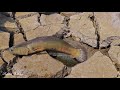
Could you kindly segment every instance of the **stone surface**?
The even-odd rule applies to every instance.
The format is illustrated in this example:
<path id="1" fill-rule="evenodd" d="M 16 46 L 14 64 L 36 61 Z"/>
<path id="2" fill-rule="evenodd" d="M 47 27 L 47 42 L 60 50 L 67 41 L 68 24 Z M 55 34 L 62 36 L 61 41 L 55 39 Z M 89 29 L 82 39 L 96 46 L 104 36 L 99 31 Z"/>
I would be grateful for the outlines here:
<path id="1" fill-rule="evenodd" d="M 64 24 L 62 23 L 64 19 L 64 17 L 58 14 L 56 14 L 46 15 L 42 14 L 40 20 L 42 21 L 40 21 L 42 26 L 40 26 L 37 28 L 33 30 L 31 30 L 27 32 L 25 32 L 27 40 L 30 40 L 37 37 L 48 36 L 54 35 L 54 34 L 60 30 L 61 30 L 62 27 L 64 27 Z"/>
<path id="2" fill-rule="evenodd" d="M 18 34 L 14 34 L 14 45 L 17 45 L 23 42 L 25 42 L 25 41 L 22 34 L 20 33 Z"/>
<path id="3" fill-rule="evenodd" d="M 16 12 L 15 15 L 15 17 L 20 19 L 25 16 L 26 17 L 32 16 L 33 15 L 38 13 L 36 12 Z"/>
<path id="4" fill-rule="evenodd" d="M 3 50 L 3 52 L 1 52 L 0 63 L 0 67 L 4 64 L 5 64 L 1 58 L 2 57 L 7 63 L 8 61 L 8 67 L 4 66 L 2 69 L 6 67 L 8 71 L 11 67 L 14 75 L 10 74 L 11 73 L 6 74 L 4 78 L 18 78 L 20 77 L 25 78 L 30 77 L 28 78 L 35 77 L 45 77 L 47 78 L 52 76 L 55 77 L 61 77 L 65 76 L 69 73 L 71 74 L 66 77 L 67 78 L 78 78 L 76 77 L 85 78 L 117 78 L 118 72 L 119 70 L 120 72 L 120 12 L 66 12 L 15 12 L 0 12 L 0 51 Z M 3 49 L 9 48 L 9 44 L 12 45 L 10 42 L 13 40 L 13 46 L 17 45 L 23 42 L 27 39 L 28 41 L 37 37 L 47 36 L 51 36 L 55 34 L 59 37 L 63 35 L 59 35 L 64 33 L 64 40 L 73 46 L 77 47 L 75 48 L 84 47 L 86 50 L 88 59 L 84 62 L 77 65 L 73 67 L 71 73 L 70 72 L 61 62 L 49 56 L 46 52 L 41 54 L 36 54 L 25 56 L 21 56 L 17 58 L 8 51 Z M 99 39 L 97 37 L 96 32 L 97 30 L 100 37 L 100 49 L 96 49 L 93 47 L 96 47 Z M 3 74 L 7 72 L 5 70 L 0 70 L 0 74 Z M 13 20 L 13 16 L 12 13 L 15 13 L 15 19 L 17 20 Z M 11 61 L 13 58 L 17 61 L 16 63 Z M 14 64 L 12 69 L 11 65 Z M 14 39 L 12 36 L 13 35 L 14 35 Z M 104 47 L 109 47 L 110 48 L 106 48 Z M 70 30 L 70 34 L 69 31 L 66 30 Z M 24 39 L 23 37 L 24 34 Z M 120 77 L 119 75 L 118 78 Z"/>
<path id="5" fill-rule="evenodd" d="M 62 69 L 64 66 L 62 63 L 54 59 L 47 54 L 41 54 L 43 55 L 38 55 L 26 56 L 22 57 L 24 58 L 19 59 L 17 63 L 14 65 L 12 70 L 14 75 L 15 76 L 19 78 L 20 77 L 28 78 L 29 76 L 29 78 L 32 77 L 32 78 L 37 77 L 42 78 L 46 78 L 50 77 L 54 75 L 59 71 L 62 70 Z"/>
<path id="6" fill-rule="evenodd" d="M 40 26 L 34 30 L 31 30 L 25 33 L 26 35 L 27 40 L 30 40 L 36 38 L 36 37 L 49 36 L 56 34 L 56 32 L 57 32 L 64 26 L 61 24 L 57 25 L 52 26 L 54 25 L 51 26 Z"/>
<path id="7" fill-rule="evenodd" d="M 15 21 L 10 17 L 8 17 L 4 15 L 0 14 L 0 31 L 3 30 L 4 31 L 13 32 L 17 33 L 15 32 L 19 32 L 19 30 L 15 23 Z"/>
<path id="8" fill-rule="evenodd" d="M 4 63 L 3 61 L 0 56 L 0 68 Z"/>
<path id="9" fill-rule="evenodd" d="M 95 34 L 95 29 L 93 25 L 93 23 L 90 19 L 89 17 L 93 15 L 93 13 L 91 12 L 83 12 L 85 13 L 80 13 L 76 15 L 71 16 L 70 19 L 69 23 L 70 31 L 71 35 L 76 37 L 80 38 L 82 42 L 86 43 L 94 47 L 98 46 L 97 45 L 97 39 L 96 41 L 97 37 Z"/>
<path id="10" fill-rule="evenodd" d="M 52 25 L 56 24 L 54 25 L 61 24 L 62 24 L 64 19 L 64 16 L 63 16 L 59 14 L 55 13 L 56 14 L 44 15 L 46 14 L 41 14 L 40 20 L 41 24 L 41 25 L 45 26 L 43 25 L 51 25 L 52 23 Z"/>
<path id="11" fill-rule="evenodd" d="M 8 63 L 13 60 L 13 59 L 15 56 L 7 50 L 4 50 L 1 54 L 4 60 Z"/>
<path id="12" fill-rule="evenodd" d="M 23 28 L 24 32 L 35 29 L 36 28 L 41 24 L 38 22 L 38 18 L 39 14 L 35 14 L 35 15 L 21 19 L 18 19 L 20 24 L 21 24 L 22 28 Z"/>
<path id="13" fill-rule="evenodd" d="M 90 58 L 85 62 L 77 65 L 76 66 L 72 68 L 71 74 L 66 77 L 67 78 L 110 78 L 117 77 L 117 71 L 114 66 L 110 59 L 106 56 L 105 56 L 99 51 L 97 52 Z"/>
<path id="14" fill-rule="evenodd" d="M 6 32 L 0 32 L 0 49 L 4 49 L 9 47 L 9 42 L 10 34 Z"/>
<path id="15" fill-rule="evenodd" d="M 100 43 L 103 44 L 101 42 L 107 38 L 107 37 L 114 36 L 120 36 L 120 13 L 118 12 L 95 12 L 94 14 L 96 19 L 99 26 L 100 39 Z M 99 45 L 102 46 L 103 46 L 103 45 Z"/>
<path id="16" fill-rule="evenodd" d="M 111 44 L 111 46 L 120 46 L 120 39 L 118 40 L 114 40 Z"/>
<path id="17" fill-rule="evenodd" d="M 108 51 L 109 55 L 114 62 L 120 64 L 120 46 L 111 46 L 110 50 Z"/>

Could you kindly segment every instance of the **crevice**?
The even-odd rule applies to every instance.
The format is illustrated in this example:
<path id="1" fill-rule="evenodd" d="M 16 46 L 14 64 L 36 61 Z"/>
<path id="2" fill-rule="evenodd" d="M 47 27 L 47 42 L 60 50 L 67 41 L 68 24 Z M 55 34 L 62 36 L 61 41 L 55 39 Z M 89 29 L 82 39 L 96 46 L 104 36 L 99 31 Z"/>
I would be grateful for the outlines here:
<path id="1" fill-rule="evenodd" d="M 62 39 L 64 39 L 67 34 L 70 33 L 69 23 L 70 19 L 69 17 L 65 16 L 63 22 L 61 23 L 65 25 L 65 26 L 61 28 L 62 29 L 57 32 L 55 33 L 57 34 L 52 35 L 52 36 Z"/>
<path id="2" fill-rule="evenodd" d="M 27 39 L 23 29 L 21 25 L 17 19 L 15 17 L 15 20 L 16 24 L 19 29 L 21 34 L 23 35 L 23 38 L 26 42 L 27 40 Z"/>
<path id="3" fill-rule="evenodd" d="M 108 53 L 108 56 L 113 63 L 113 64 L 115 67 L 115 68 L 118 72 L 118 77 L 120 74 L 119 75 L 120 72 L 120 63 L 119 65 L 116 61 L 115 63 L 113 59 L 112 61 L 112 59 L 109 55 Z"/>
<path id="4" fill-rule="evenodd" d="M 41 19 L 41 15 L 43 14 L 39 13 L 38 20 L 38 24 L 39 22 L 41 27 L 42 26 Z"/>
<path id="5" fill-rule="evenodd" d="M 0 56 L 4 63 L 3 64 L 0 68 L 0 78 L 4 78 L 7 73 L 11 73 L 12 75 L 12 68 L 15 63 L 17 63 L 17 61 L 19 57 L 17 56 L 16 56 L 11 60 L 8 62 L 6 62 L 2 55 L 2 52 L 5 50 L 3 50 L 0 52 Z"/>
<path id="6" fill-rule="evenodd" d="M 118 76 L 117 74 L 118 77 L 120 74 L 120 64 L 118 64 L 116 60 L 116 63 L 115 60 L 113 60 L 110 56 L 108 52 L 110 48 L 106 48 L 108 49 L 105 49 L 104 53 L 103 51 L 101 52 L 102 54 L 107 56 L 111 61 L 115 67 L 115 68 L 118 72 Z"/>
<path id="7" fill-rule="evenodd" d="M 70 17 L 65 16 L 63 22 L 63 24 L 66 26 L 64 27 L 69 27 L 69 25 Z"/>
<path id="8" fill-rule="evenodd" d="M 64 37 L 71 31 L 69 29 L 64 27 L 65 28 L 61 28 L 61 30 L 60 30 L 53 35 L 51 35 L 60 39 L 64 39 Z"/>
<path id="9" fill-rule="evenodd" d="M 58 71 L 56 74 L 51 77 L 52 78 L 64 78 L 70 74 L 71 72 L 71 67 L 64 66 L 62 70 Z"/>
<path id="10" fill-rule="evenodd" d="M 14 44 L 14 33 L 10 33 L 9 44 L 9 48 L 13 46 Z"/>
<path id="11" fill-rule="evenodd" d="M 97 37 L 97 47 L 95 48 L 99 49 L 100 47 L 100 38 L 99 29 L 99 25 L 96 18 L 94 14 L 94 13 L 93 11 L 93 15 L 88 17 L 88 19 L 89 17 L 92 22 L 93 22 L 93 26 L 95 29 L 95 34 Z"/>
<path id="12" fill-rule="evenodd" d="M 19 57 L 20 56 L 16 56 L 12 59 L 14 60 L 11 60 L 7 66 L 7 72 L 12 74 L 13 75 L 12 69 L 14 64 L 16 64 Z"/>
<path id="13" fill-rule="evenodd" d="M 57 12 L 39 12 L 39 14 L 43 14 L 48 15 L 56 13 L 59 13 Z"/>
<path id="14" fill-rule="evenodd" d="M 0 67 L 0 78 L 4 78 L 4 76 L 8 73 L 7 69 L 7 65 L 9 64 L 5 63 Z"/>
<path id="15" fill-rule="evenodd" d="M 41 14 L 39 12 L 38 20 L 38 24 L 39 22 L 41 26 L 42 25 L 40 19 L 41 18 Z"/>

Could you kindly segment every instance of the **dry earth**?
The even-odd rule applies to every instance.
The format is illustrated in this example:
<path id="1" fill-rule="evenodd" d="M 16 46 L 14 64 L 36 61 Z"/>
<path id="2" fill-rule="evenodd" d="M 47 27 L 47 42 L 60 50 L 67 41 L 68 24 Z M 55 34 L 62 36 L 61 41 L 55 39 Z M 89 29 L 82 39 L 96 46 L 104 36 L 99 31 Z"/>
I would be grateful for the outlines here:
<path id="1" fill-rule="evenodd" d="M 120 77 L 119 73 L 120 71 L 120 13 L 118 12 L 0 12 L 0 77 L 5 78 L 116 78 Z M 13 55 L 9 52 L 6 49 L 21 43 L 24 42 L 28 41 L 37 37 L 47 36 L 51 36 L 62 32 L 63 34 L 63 39 L 67 42 L 74 46 L 78 47 L 83 46 L 87 51 L 88 58 L 87 61 L 78 64 L 72 67 L 68 67 L 64 64 L 58 60 L 50 56 L 49 53 L 45 52 L 37 53 L 31 55 L 25 56 L 17 56 Z M 68 30 L 70 32 L 65 32 Z"/>

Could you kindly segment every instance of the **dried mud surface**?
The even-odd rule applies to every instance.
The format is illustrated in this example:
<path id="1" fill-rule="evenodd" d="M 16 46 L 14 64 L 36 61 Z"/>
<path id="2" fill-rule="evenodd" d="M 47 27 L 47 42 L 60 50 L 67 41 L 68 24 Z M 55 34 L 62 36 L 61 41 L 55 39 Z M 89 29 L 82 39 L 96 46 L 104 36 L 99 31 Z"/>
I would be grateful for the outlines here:
<path id="1" fill-rule="evenodd" d="M 118 12 L 0 12 L 0 77 L 3 78 L 119 78 L 120 76 L 120 13 Z M 35 53 L 31 55 L 25 56 L 17 56 L 13 55 L 6 50 L 6 49 L 24 42 L 28 41 L 37 37 L 48 36 L 52 36 L 52 35 L 62 39 L 64 40 L 73 46 L 78 47 L 84 47 L 86 51 L 88 56 L 87 61 L 78 64 L 72 67 L 69 67 L 64 64 L 56 59 L 56 58 L 51 57 L 48 52 Z"/>

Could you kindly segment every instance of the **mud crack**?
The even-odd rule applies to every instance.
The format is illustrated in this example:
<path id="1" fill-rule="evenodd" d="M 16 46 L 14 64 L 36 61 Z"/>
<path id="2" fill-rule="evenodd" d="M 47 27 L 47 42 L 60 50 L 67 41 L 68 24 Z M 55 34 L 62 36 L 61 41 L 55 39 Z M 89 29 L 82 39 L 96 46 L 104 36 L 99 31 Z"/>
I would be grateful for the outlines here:
<path id="1" fill-rule="evenodd" d="M 71 73 L 71 67 L 64 66 L 63 69 L 56 73 L 56 75 L 54 75 L 50 78 L 63 78 L 67 76 Z"/>
<path id="2" fill-rule="evenodd" d="M 27 41 L 27 39 L 23 29 L 21 25 L 17 19 L 15 17 L 14 21 L 15 19 L 16 24 L 19 29 L 21 34 L 22 34 L 25 41 Z"/>
<path id="3" fill-rule="evenodd" d="M 99 27 L 99 23 L 98 23 L 96 18 L 94 14 L 94 11 L 92 16 L 89 16 L 90 20 L 93 22 L 93 26 L 95 29 L 95 34 L 97 37 L 97 47 L 95 48 L 99 49 L 100 45 L 100 40 Z"/>

